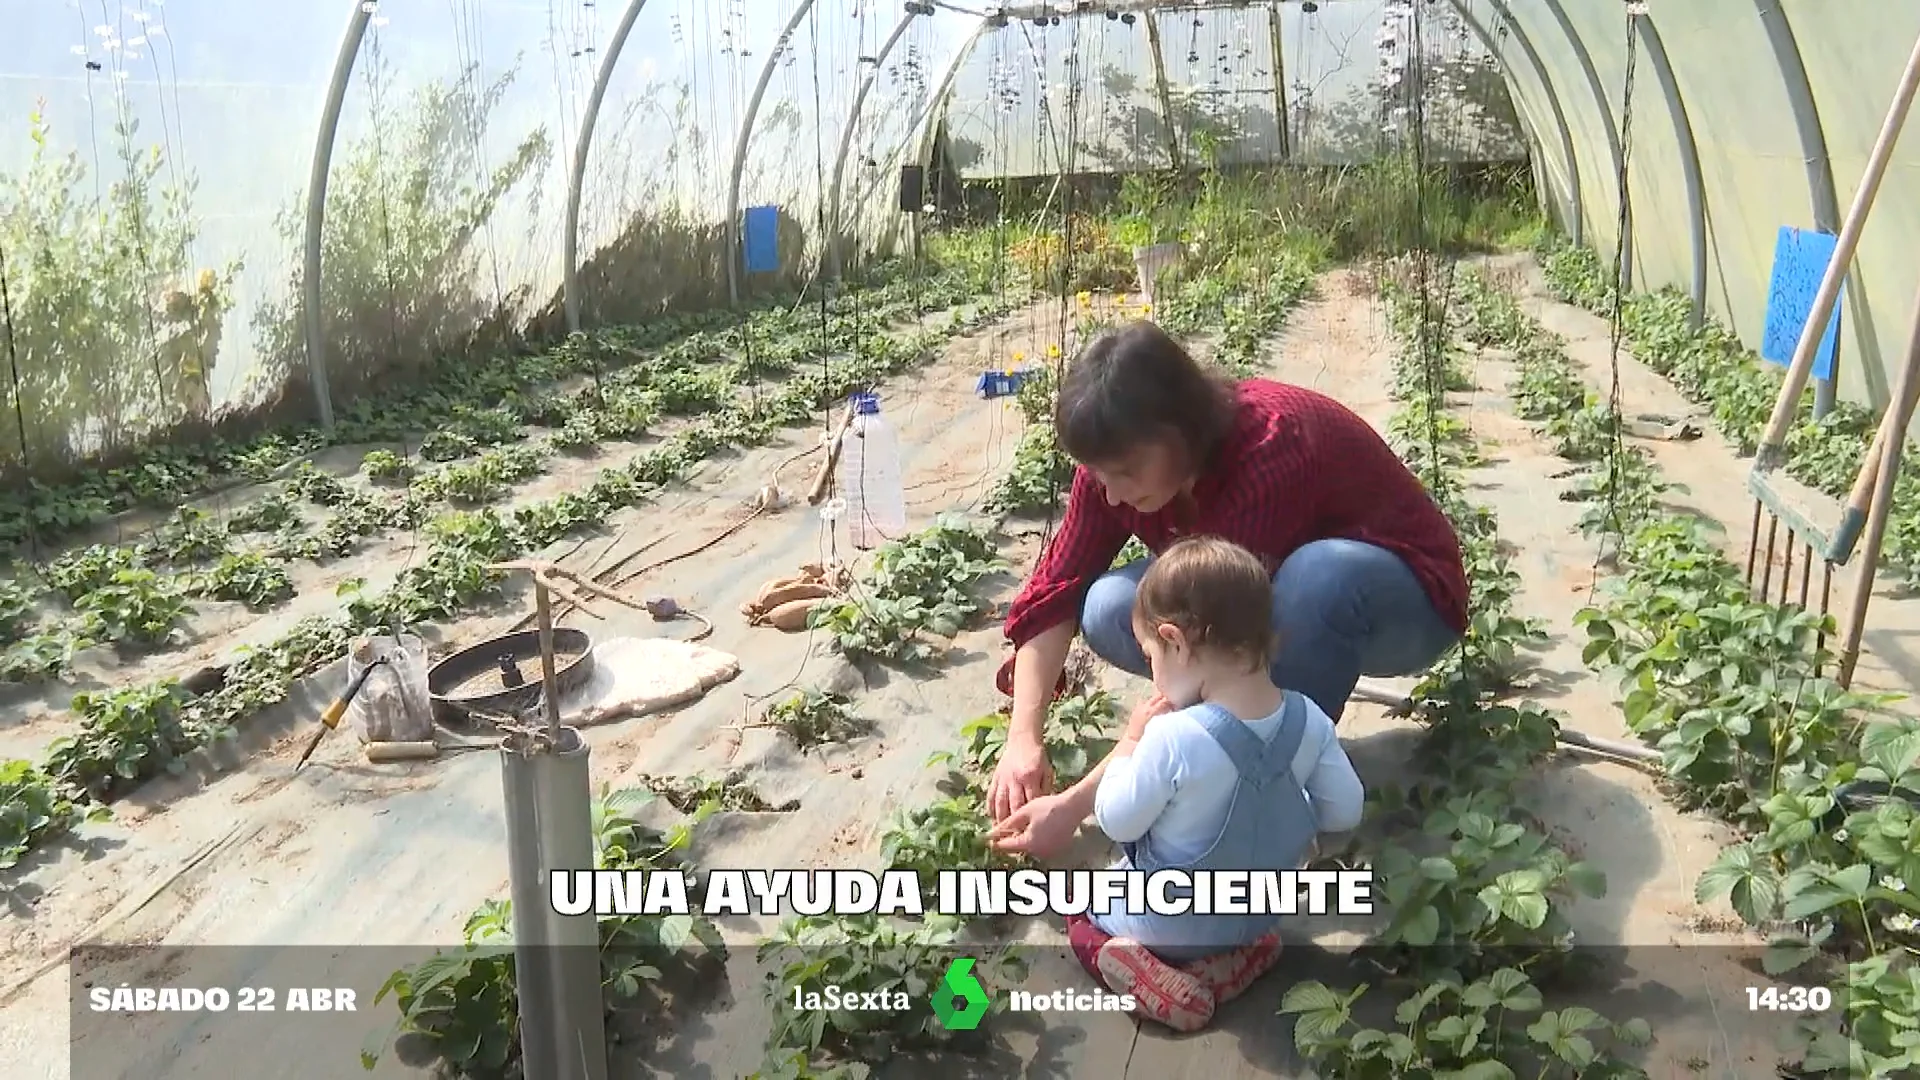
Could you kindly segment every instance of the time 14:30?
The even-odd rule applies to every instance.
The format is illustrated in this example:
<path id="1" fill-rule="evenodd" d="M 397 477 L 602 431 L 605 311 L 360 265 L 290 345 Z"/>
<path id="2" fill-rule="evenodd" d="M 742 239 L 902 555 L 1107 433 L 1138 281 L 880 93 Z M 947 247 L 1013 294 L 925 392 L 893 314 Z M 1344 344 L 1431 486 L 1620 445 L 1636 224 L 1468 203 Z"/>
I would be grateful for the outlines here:
<path id="1" fill-rule="evenodd" d="M 1833 1006 L 1833 995 L 1831 989 L 1824 987 L 1756 987 L 1750 986 L 1746 988 L 1747 1002 L 1750 1011 L 1825 1012 Z"/>

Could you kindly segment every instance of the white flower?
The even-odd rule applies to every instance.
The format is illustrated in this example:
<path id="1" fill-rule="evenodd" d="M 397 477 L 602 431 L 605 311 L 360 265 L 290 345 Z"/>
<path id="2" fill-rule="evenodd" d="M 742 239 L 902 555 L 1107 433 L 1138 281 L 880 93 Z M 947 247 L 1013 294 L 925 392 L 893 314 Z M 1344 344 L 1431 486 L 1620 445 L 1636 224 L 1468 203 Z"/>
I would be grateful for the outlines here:
<path id="1" fill-rule="evenodd" d="M 1906 886 L 1903 880 L 1898 877 L 1890 875 L 1882 878 L 1882 885 L 1889 890 L 1895 892 L 1903 892 Z"/>
<path id="2" fill-rule="evenodd" d="M 1842 828 L 1835 831 L 1834 836 L 1835 841 L 1841 843 L 1847 843 L 1849 839 L 1849 835 L 1846 829 Z"/>
<path id="3" fill-rule="evenodd" d="M 1903 912 L 1896 912 L 1888 917 L 1886 921 L 1888 927 L 1897 932 L 1907 933 L 1913 931 L 1919 924 L 1913 916 Z"/>

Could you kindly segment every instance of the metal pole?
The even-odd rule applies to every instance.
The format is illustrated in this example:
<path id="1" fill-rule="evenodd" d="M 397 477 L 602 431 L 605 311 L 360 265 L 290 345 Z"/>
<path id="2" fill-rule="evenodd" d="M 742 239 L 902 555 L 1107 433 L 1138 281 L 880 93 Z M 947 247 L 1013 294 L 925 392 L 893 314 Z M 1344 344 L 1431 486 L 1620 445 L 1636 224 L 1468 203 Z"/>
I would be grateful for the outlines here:
<path id="1" fill-rule="evenodd" d="M 1176 172 L 1184 171 L 1180 127 L 1173 108 L 1170 87 L 1166 76 L 1160 34 L 1152 10 L 1148 10 L 1141 13 L 1141 18 L 1145 24 L 1156 89 L 1166 125 L 1171 168 Z"/>
<path id="2" fill-rule="evenodd" d="M 1562 154 L 1567 164 L 1570 187 L 1568 205 L 1570 237 L 1575 245 L 1584 244 L 1584 202 L 1581 190 L 1580 170 L 1565 112 L 1539 54 L 1525 33 L 1498 0 L 1490 0 L 1492 6 L 1520 46 L 1541 85 L 1558 131 Z M 1504 66 L 1503 51 L 1462 0 L 1447 0 L 1476 34 L 1492 56 Z M 1521 98 L 1510 70 L 1506 77 L 1515 101 Z"/>
<path id="3" fill-rule="evenodd" d="M 916 17 L 916 13 L 910 12 L 902 17 L 881 47 L 862 79 L 843 127 L 832 171 L 828 206 L 832 208 L 831 227 L 835 277 L 840 276 L 844 270 L 841 246 L 843 235 L 842 193 L 845 163 L 853 143 L 862 109 L 882 67 L 892 50 Z"/>
<path id="4" fill-rule="evenodd" d="M 798 26 L 812 8 L 816 0 L 800 0 L 768 55 L 740 122 L 733 155 L 727 206 L 727 226 L 730 239 L 727 264 L 730 302 L 737 305 L 739 298 L 739 277 L 743 255 L 741 248 L 740 206 L 742 175 L 757 113 L 779 60 L 790 47 Z"/>
<path id="5" fill-rule="evenodd" d="M 1841 229 L 1841 215 L 1831 161 L 1820 116 L 1793 29 L 1780 0 L 1755 0 L 1755 7 L 1765 30 L 1788 99 L 1803 157 L 1815 230 L 1836 235 Z M 1814 419 L 1825 417 L 1835 402 L 1840 360 L 1837 341 L 1831 379 L 1816 381 Z M 1856 304 L 1856 316 L 1861 320 L 1868 318 L 1865 303 Z M 1870 326 L 1863 321 L 1861 327 L 1863 342 L 1872 337 Z M 1878 358 L 1863 358 L 1863 362 L 1876 363 Z"/>
<path id="6" fill-rule="evenodd" d="M 527 1080 L 607 1080 L 608 1070 L 597 917 L 591 912 L 567 917 L 552 910 L 551 876 L 554 872 L 589 869 L 595 866 L 589 748 L 577 730 L 561 726 L 552 643 L 553 623 L 548 587 L 536 576 L 535 587 L 545 728 L 513 732 L 501 743 L 519 1013 L 524 1070 Z"/>
<path id="7" fill-rule="evenodd" d="M 630 0 L 600 61 L 594 84 L 585 107 L 573 157 L 569 178 L 563 237 L 563 283 L 565 315 L 568 331 L 572 333 L 581 331 L 581 301 L 578 274 L 579 219 L 584 178 L 594 130 L 615 65 L 646 0 Z"/>
<path id="8" fill-rule="evenodd" d="M 549 745 L 541 732 L 516 734 L 501 742 L 519 1016 L 525 1076 L 530 1080 L 606 1080 L 608 1071 L 597 918 L 592 912 L 564 917 L 552 911 L 550 876 L 552 872 L 594 868 L 589 751 L 577 729 L 560 728 L 558 741 Z"/>
<path id="9" fill-rule="evenodd" d="M 1273 56 L 1272 65 L 1280 161 L 1287 162 L 1292 159 L 1292 141 L 1290 127 L 1290 112 L 1285 81 L 1285 72 L 1283 42 L 1282 5 L 1276 0 L 1269 8 L 1270 46 Z"/>
<path id="10" fill-rule="evenodd" d="M 1619 133 L 1620 119 L 1615 116 L 1590 53 L 1566 12 L 1561 0 L 1544 0 L 1545 5 L 1569 42 L 1598 110 L 1607 142 L 1616 180 L 1623 174 L 1625 153 Z M 1625 235 L 1618 237 L 1615 255 L 1620 270 L 1622 291 L 1629 291 L 1632 283 L 1632 224 L 1629 216 Z M 1616 206 L 1630 207 L 1629 192 L 1616 191 Z"/>
<path id="11" fill-rule="evenodd" d="M 342 38 L 324 104 L 311 165 L 306 207 L 304 264 L 302 280 L 307 366 L 321 428 L 332 431 L 334 419 L 327 368 L 322 283 L 322 264 L 326 194 L 330 172 L 331 156 L 347 88 L 366 29 L 377 6 L 353 0 L 350 18 Z"/>
<path id="12" fill-rule="evenodd" d="M 1660 33 L 1650 15 L 1635 15 L 1634 24 L 1665 98 L 1674 130 L 1687 194 L 1692 261 L 1691 300 L 1691 320 L 1696 329 L 1704 323 L 1708 282 L 1708 254 L 1706 230 L 1706 206 L 1702 169 L 1696 140 L 1688 111 Z"/>
<path id="13" fill-rule="evenodd" d="M 538 640 L 542 667 L 542 700 L 548 728 L 548 738 L 557 741 L 560 725 L 560 714 L 554 656 L 552 609 L 548 589 L 536 581 L 536 613 Z"/>

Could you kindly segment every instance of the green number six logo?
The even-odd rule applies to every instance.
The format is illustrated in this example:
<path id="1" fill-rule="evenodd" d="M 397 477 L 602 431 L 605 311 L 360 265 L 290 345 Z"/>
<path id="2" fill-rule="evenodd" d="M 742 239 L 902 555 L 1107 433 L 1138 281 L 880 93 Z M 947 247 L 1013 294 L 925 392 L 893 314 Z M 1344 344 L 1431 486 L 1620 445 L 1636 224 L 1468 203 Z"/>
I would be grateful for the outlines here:
<path id="1" fill-rule="evenodd" d="M 932 1009 L 947 1031 L 968 1031 L 976 1029 L 988 1010 L 990 1002 L 984 988 L 971 972 L 976 962 L 973 958 L 959 958 L 952 962 L 941 978 L 941 986 L 932 999 Z"/>

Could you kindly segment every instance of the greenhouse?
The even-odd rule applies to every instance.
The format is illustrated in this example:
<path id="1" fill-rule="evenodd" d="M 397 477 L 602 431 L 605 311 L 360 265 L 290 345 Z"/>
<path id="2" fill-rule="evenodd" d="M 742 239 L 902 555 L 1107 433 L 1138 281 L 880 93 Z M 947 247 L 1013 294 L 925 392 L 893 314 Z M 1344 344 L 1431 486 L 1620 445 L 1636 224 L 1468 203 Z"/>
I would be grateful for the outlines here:
<path id="1" fill-rule="evenodd" d="M 1920 82 L 1920 6 L 1883 0 L 1085 0 L 978 7 L 938 0 L 452 0 L 448 2 L 63 0 L 16 13 L 0 46 L 0 795 L 0 1051 L 9 1077 L 416 1077 L 1313 1076 L 1331 1079 L 1920 1076 L 1920 619 L 1920 465 L 1907 457 L 1920 381 L 1920 136 L 1905 131 Z M 1097 885 L 1232 861 L 1272 908 L 1086 907 Z M 1208 553 L 1271 579 L 1264 598 L 1184 574 Z M 1282 703 L 1276 735 L 1230 705 L 1229 675 Z M 1168 942 L 1233 917 L 1256 929 L 1188 956 Z M 1194 858 L 1165 856 L 1178 821 L 1212 806 Z M 1163 789 L 1137 832 L 1114 824 L 1157 767 Z M 1225 668 L 1231 622 L 1266 660 Z"/>

